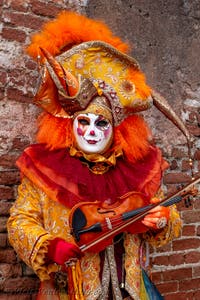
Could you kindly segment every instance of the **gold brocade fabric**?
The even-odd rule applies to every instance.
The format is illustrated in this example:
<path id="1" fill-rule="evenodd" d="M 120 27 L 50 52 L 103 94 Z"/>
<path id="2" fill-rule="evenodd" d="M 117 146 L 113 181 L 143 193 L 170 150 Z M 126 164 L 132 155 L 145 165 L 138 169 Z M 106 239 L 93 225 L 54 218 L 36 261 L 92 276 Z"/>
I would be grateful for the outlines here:
<path id="1" fill-rule="evenodd" d="M 52 280 L 52 272 L 59 272 L 59 266 L 55 264 L 47 264 L 45 260 L 48 249 L 49 241 L 57 237 L 59 237 L 69 242 L 74 242 L 73 238 L 70 232 L 69 224 L 68 220 L 70 209 L 57 202 L 50 199 L 40 190 L 35 186 L 25 177 L 18 189 L 18 198 L 11 209 L 8 224 L 9 241 L 19 256 L 27 265 L 31 267 L 45 285 Z M 126 234 L 124 242 L 125 250 L 125 267 L 126 271 L 125 288 L 134 300 L 139 300 L 140 286 L 139 279 L 140 275 L 139 254 L 139 249 L 141 242 L 141 236 L 129 234 Z M 81 261 L 81 266 L 83 285 L 82 287 L 85 300 L 99 300 L 102 293 L 102 287 L 99 276 L 100 270 L 100 258 L 98 254 L 86 252 Z M 161 232 L 154 236 L 146 233 L 143 237 L 153 245 L 157 243 L 160 246 L 165 244 L 174 236 L 178 233 L 176 227 L 180 222 L 180 218 L 174 206 L 171 211 L 171 217 L 169 225 Z M 58 296 L 52 296 L 52 300 L 56 300 Z M 115 266 L 114 262 L 108 262 Z M 112 256 L 110 256 L 109 260 L 112 260 Z M 116 279 L 112 278 L 113 283 Z"/>
<path id="2" fill-rule="evenodd" d="M 110 152 L 103 155 L 97 153 L 93 154 L 87 154 L 81 151 L 76 149 L 75 147 L 71 147 L 70 150 L 70 154 L 71 156 L 75 156 L 80 158 L 84 157 L 85 161 L 83 161 L 93 173 L 98 174 L 102 174 L 108 171 L 110 167 L 115 166 L 116 162 L 116 158 L 123 155 L 122 150 L 117 150 L 111 153 Z"/>
<path id="3" fill-rule="evenodd" d="M 72 73 L 76 77 L 81 76 L 85 78 L 89 78 L 97 88 L 98 94 L 105 93 L 109 99 L 109 100 L 113 114 L 115 125 L 119 125 L 128 114 L 132 111 L 132 113 L 148 109 L 152 104 L 152 99 L 150 95 L 150 91 L 147 87 L 146 93 L 141 93 L 140 83 L 136 80 L 129 80 L 129 76 L 130 72 L 139 72 L 138 66 L 135 60 L 117 51 L 116 48 L 112 48 L 107 44 L 97 41 L 92 41 L 86 42 L 73 47 L 69 50 L 58 56 L 57 59 L 65 69 Z M 79 100 L 83 105 L 83 99 Z M 104 87 L 106 82 L 107 88 Z M 100 80 L 102 84 L 98 84 Z M 144 85 L 142 90 L 145 90 Z"/>

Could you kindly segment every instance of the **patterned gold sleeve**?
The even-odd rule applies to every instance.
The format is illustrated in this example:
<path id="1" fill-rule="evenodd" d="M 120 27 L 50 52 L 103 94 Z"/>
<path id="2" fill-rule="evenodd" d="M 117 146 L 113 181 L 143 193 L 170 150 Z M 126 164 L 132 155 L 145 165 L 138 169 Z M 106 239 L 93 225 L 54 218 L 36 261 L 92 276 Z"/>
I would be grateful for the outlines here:
<path id="1" fill-rule="evenodd" d="M 49 242 L 53 237 L 44 229 L 43 222 L 43 216 L 41 208 L 40 199 L 42 195 L 38 189 L 34 187 L 30 181 L 25 177 L 18 189 L 18 197 L 10 211 L 10 216 L 7 223 L 8 233 L 10 243 L 13 247 L 19 256 L 27 265 L 31 267 L 40 278 L 41 280 L 45 280 L 49 279 L 48 269 L 45 265 L 45 255 L 48 251 L 47 247 Z"/>
<path id="2" fill-rule="evenodd" d="M 180 216 L 175 204 L 170 207 L 170 216 L 168 222 L 168 224 L 162 229 L 158 231 L 152 230 L 150 230 L 142 235 L 142 238 L 148 242 L 151 246 L 156 247 L 161 247 L 180 235 L 182 226 L 182 222 Z M 164 187 L 162 186 L 157 192 L 155 196 L 157 198 L 161 200 L 163 200 L 165 196 L 164 193 Z"/>
<path id="3" fill-rule="evenodd" d="M 180 218 L 179 212 L 177 210 L 176 205 L 172 205 L 170 208 L 170 217 L 168 221 L 168 224 L 161 230 L 157 231 L 153 230 L 149 230 L 149 231 L 143 234 L 143 239 L 147 241 L 151 246 L 156 247 L 161 247 L 163 246 L 175 238 L 176 238 L 180 235 L 182 226 L 182 222 Z"/>

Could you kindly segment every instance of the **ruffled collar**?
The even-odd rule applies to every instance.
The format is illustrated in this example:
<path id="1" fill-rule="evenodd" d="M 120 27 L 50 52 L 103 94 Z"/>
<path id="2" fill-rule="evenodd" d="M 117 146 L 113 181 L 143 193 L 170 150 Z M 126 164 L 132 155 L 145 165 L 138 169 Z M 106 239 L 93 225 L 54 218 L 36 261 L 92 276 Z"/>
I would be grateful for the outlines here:
<path id="1" fill-rule="evenodd" d="M 80 159 L 76 157 L 72 157 L 67 149 L 51 150 L 46 149 L 41 143 L 36 145 L 32 145 L 26 149 L 17 161 L 17 165 L 20 169 L 22 174 L 31 180 L 35 185 L 46 193 L 51 199 L 59 202 L 68 207 L 72 207 L 79 202 L 88 201 L 98 201 L 103 202 L 108 200 L 113 203 L 124 197 L 124 195 L 133 191 L 138 191 L 145 194 L 148 198 L 152 197 L 160 186 L 161 175 L 167 164 L 163 161 L 160 150 L 151 146 L 149 153 L 143 160 L 132 163 L 128 162 L 122 156 L 117 159 L 116 164 L 110 167 L 108 172 L 96 174 L 91 171 L 85 163 L 82 163 Z M 97 159 L 99 164 L 99 157 Z"/>
<path id="2" fill-rule="evenodd" d="M 105 153 L 104 155 L 98 154 L 87 154 L 79 150 L 72 146 L 69 151 L 70 156 L 79 158 L 81 162 L 87 166 L 90 170 L 92 172 L 95 174 L 102 174 L 106 173 L 109 169 L 111 167 L 116 165 L 117 158 L 121 156 L 123 156 L 123 154 L 122 150 L 115 150 L 111 152 L 110 151 Z"/>

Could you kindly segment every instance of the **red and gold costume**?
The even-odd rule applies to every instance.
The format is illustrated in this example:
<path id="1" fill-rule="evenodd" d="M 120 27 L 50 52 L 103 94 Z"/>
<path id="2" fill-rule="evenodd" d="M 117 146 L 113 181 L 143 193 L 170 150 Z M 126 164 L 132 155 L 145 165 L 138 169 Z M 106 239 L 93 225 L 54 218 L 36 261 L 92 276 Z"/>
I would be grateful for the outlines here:
<path id="1" fill-rule="evenodd" d="M 56 20 L 45 25 L 43 31 L 34 37 L 27 51 L 35 58 L 39 57 L 40 63 L 44 64 L 42 82 L 34 101 L 47 112 L 39 119 L 38 143 L 27 148 L 17 162 L 22 175 L 22 182 L 19 187 L 18 198 L 11 209 L 11 215 L 8 222 L 9 239 L 19 256 L 35 271 L 42 283 L 38 299 L 92 299 L 108 299 L 111 289 L 113 299 L 122 299 L 127 296 L 135 300 L 148 300 L 141 277 L 141 249 L 145 241 L 156 247 L 162 246 L 179 235 L 181 222 L 175 206 L 170 207 L 170 213 L 167 225 L 162 230 L 127 230 L 118 241 L 99 253 L 86 251 L 73 268 L 72 273 L 74 285 L 75 295 L 71 295 L 65 279 L 59 286 L 60 266 L 48 259 L 49 244 L 57 237 L 72 244 L 76 242 L 70 232 L 69 215 L 72 208 L 78 203 L 89 201 L 109 202 L 110 206 L 119 200 L 123 203 L 123 197 L 135 191 L 142 193 L 145 197 L 145 205 L 151 204 L 151 199 L 156 196 L 162 199 L 161 184 L 163 171 L 167 168 L 167 164 L 163 159 L 160 151 L 152 142 L 151 134 L 142 117 L 135 113 L 150 107 L 153 100 L 159 107 L 157 96 L 147 85 L 136 61 L 125 54 L 127 47 L 119 38 L 114 36 L 104 24 L 70 12 L 64 12 Z M 77 112 L 90 110 L 91 99 L 97 96 L 101 98 L 103 94 L 106 99 L 113 117 L 114 134 L 112 146 L 103 154 L 89 154 L 79 150 L 76 146 L 72 132 L 73 117 Z M 94 103 L 92 113 L 100 114 L 103 109 L 101 104 Z M 124 297 L 120 290 L 120 284 L 124 284 Z"/>

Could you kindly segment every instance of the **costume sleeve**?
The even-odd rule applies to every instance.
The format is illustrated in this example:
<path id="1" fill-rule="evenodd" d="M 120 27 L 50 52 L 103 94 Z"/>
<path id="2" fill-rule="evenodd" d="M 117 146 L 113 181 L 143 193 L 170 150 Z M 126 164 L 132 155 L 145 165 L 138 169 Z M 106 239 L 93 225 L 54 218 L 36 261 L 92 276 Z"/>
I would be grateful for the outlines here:
<path id="1" fill-rule="evenodd" d="M 43 224 L 43 216 L 41 208 L 41 197 L 44 197 L 43 193 L 31 184 L 31 182 L 25 177 L 18 189 L 18 197 L 16 201 L 12 207 L 10 211 L 10 216 L 7 223 L 8 233 L 10 243 L 13 247 L 19 256 L 26 264 L 32 268 L 41 280 L 46 280 L 50 279 L 49 275 L 53 270 L 57 266 L 49 265 L 50 266 L 45 265 L 45 258 L 48 251 L 48 247 L 49 241 L 55 238 L 45 230 Z"/>

